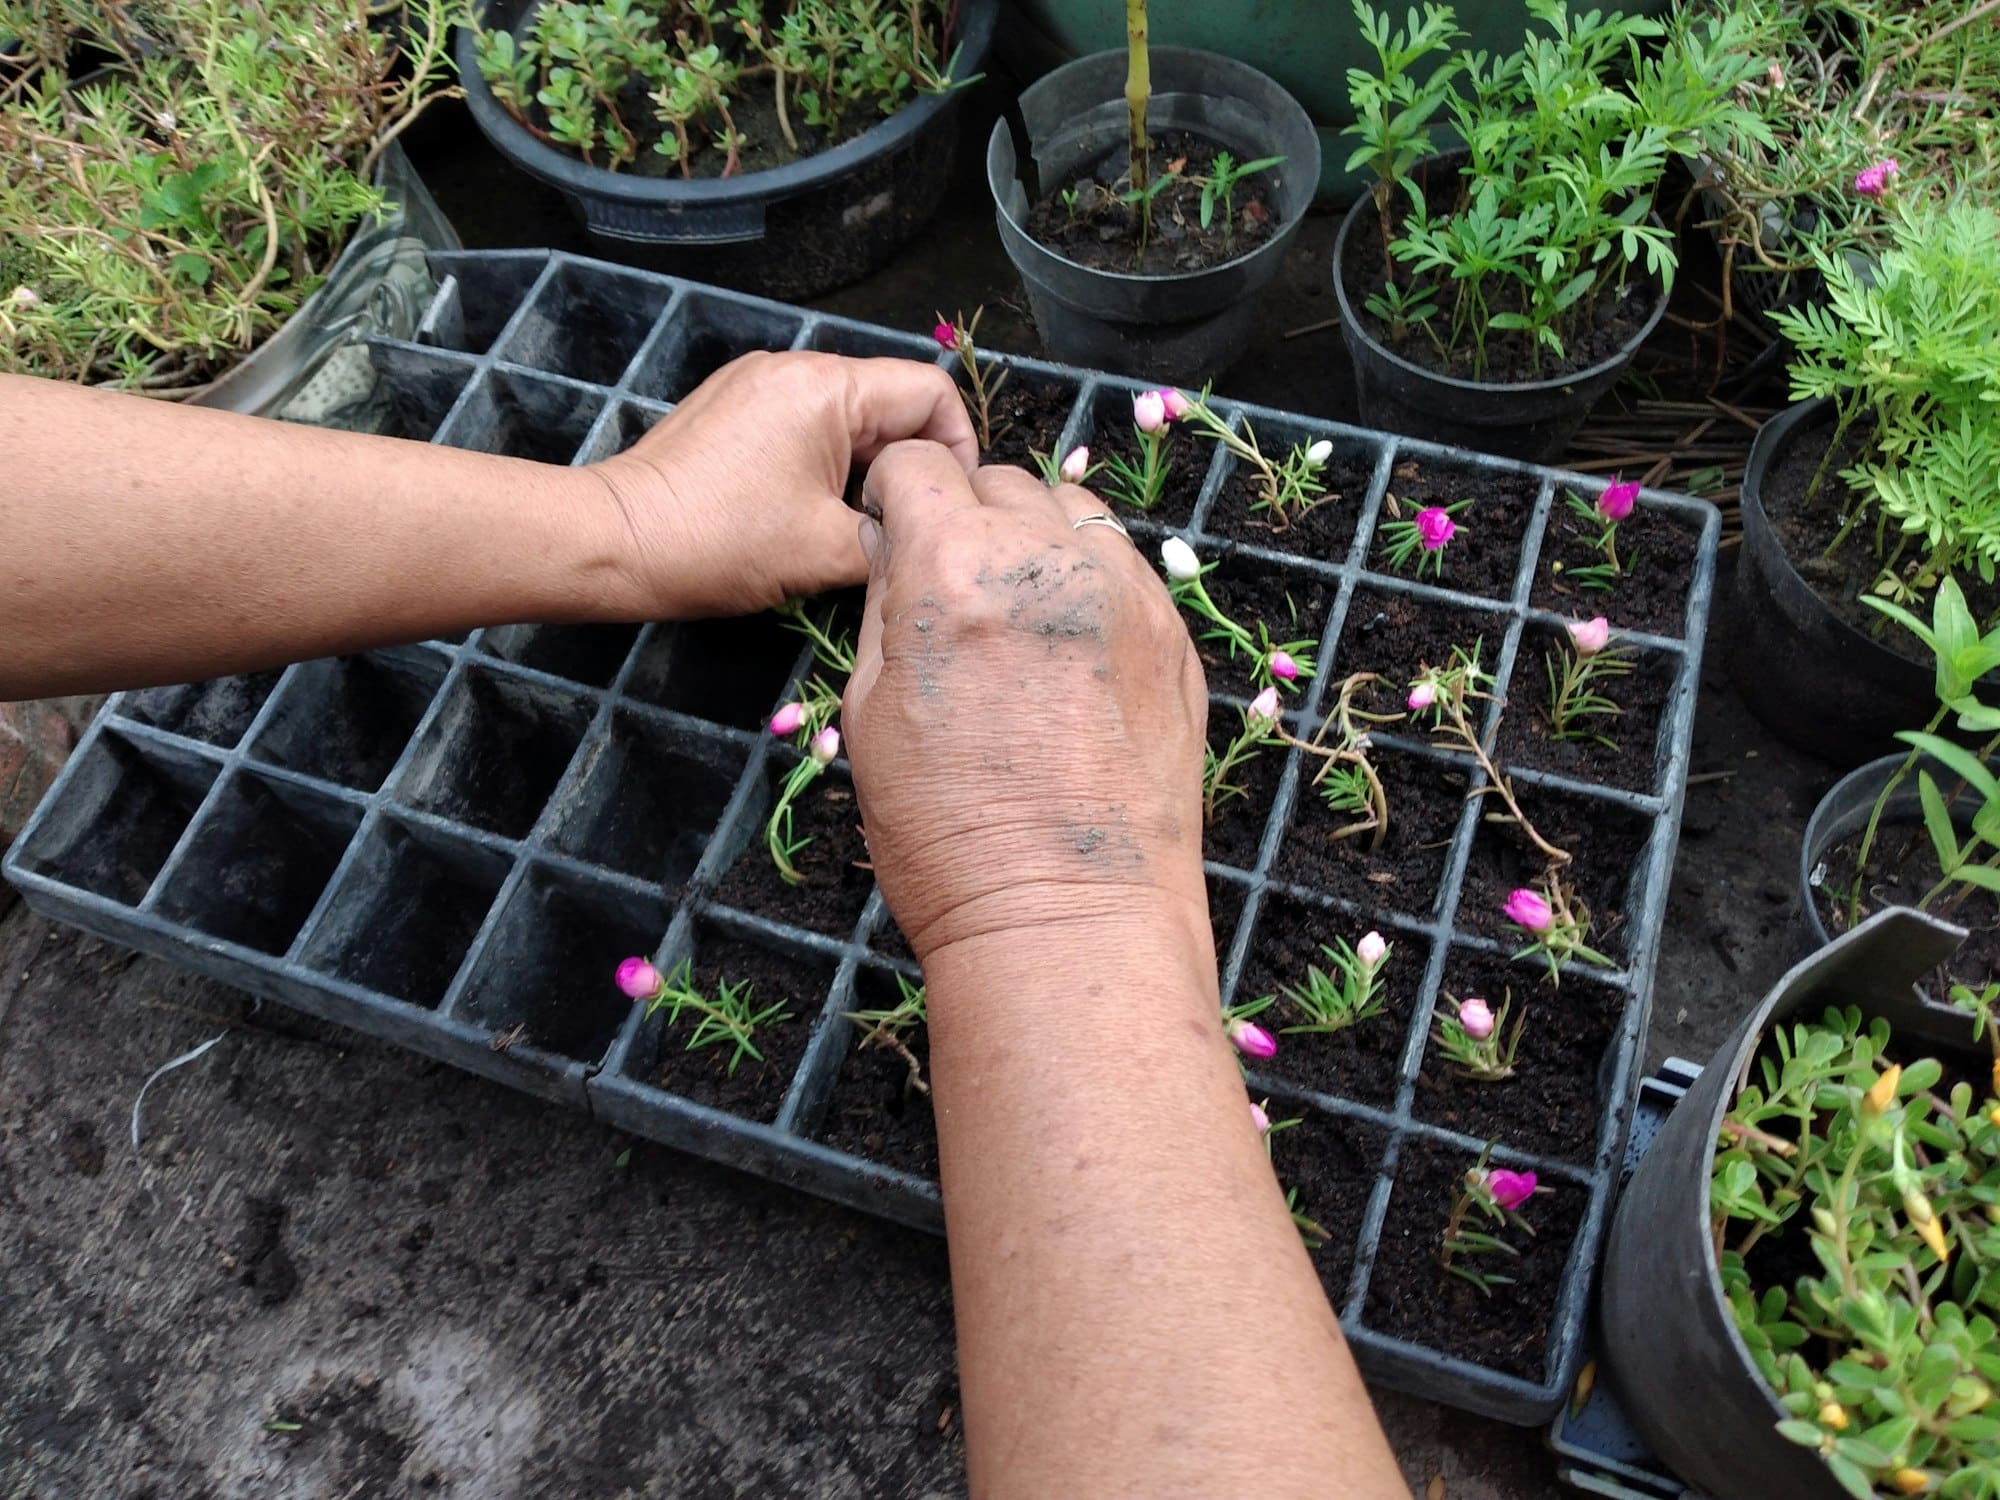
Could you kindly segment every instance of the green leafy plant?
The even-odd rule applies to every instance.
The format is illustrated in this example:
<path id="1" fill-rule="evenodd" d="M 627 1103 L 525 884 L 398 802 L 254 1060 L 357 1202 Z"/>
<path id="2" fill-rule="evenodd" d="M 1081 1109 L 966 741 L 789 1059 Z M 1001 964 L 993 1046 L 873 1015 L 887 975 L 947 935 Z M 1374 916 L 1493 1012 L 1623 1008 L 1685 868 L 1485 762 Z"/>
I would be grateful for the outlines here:
<path id="1" fill-rule="evenodd" d="M 1329 967 L 1309 965 L 1303 982 L 1283 988 L 1282 994 L 1305 1019 L 1304 1023 L 1282 1028 L 1282 1034 L 1330 1034 L 1350 1028 L 1381 1013 L 1387 1001 L 1379 989 L 1380 976 L 1394 948 L 1377 933 L 1369 932 L 1356 946 L 1339 937 L 1320 949 Z"/>
<path id="2" fill-rule="evenodd" d="M 1371 712 L 1359 707 L 1360 694 L 1383 681 L 1376 673 L 1355 673 L 1342 680 L 1319 730 L 1311 741 L 1294 738 L 1279 727 L 1276 732 L 1281 740 L 1321 760 L 1311 782 L 1329 810 L 1350 820 L 1326 836 L 1332 842 L 1370 834 L 1369 851 L 1379 850 L 1390 825 L 1390 806 L 1385 786 L 1370 757 L 1372 726 L 1398 721 L 1402 715 Z"/>
<path id="3" fill-rule="evenodd" d="M 1859 1500 L 1885 1493 L 1991 1498 L 2000 1474 L 2000 1424 L 1990 1407 L 2000 1368 L 1994 1316 L 2000 1312 L 2000 1167 L 2000 1107 L 1962 1080 L 1940 1095 L 1946 1069 L 1936 1057 L 1899 1065 L 1888 1060 L 1890 1026 L 1851 1007 L 1771 1030 L 1735 1096 L 1716 1143 L 1709 1189 L 1721 1286 L 1750 1357 L 1787 1412 L 1777 1431 L 1820 1455 L 1841 1487 Z M 1816 1266 L 1786 1284 L 1759 1284 L 1757 1249 L 1768 1237 L 1803 1234 Z"/>
<path id="4" fill-rule="evenodd" d="M 1201 185 L 1199 204 L 1199 223 L 1204 230 L 1210 227 L 1218 200 L 1222 204 L 1225 246 L 1233 245 L 1235 214 L 1233 199 L 1235 188 L 1244 181 L 1260 172 L 1282 164 L 1284 156 L 1265 157 L 1239 164 L 1228 151 L 1217 151 L 1212 159 L 1207 177 L 1197 178 Z"/>
<path id="5" fill-rule="evenodd" d="M 1207 386 L 1197 398 L 1186 398 L 1182 419 L 1194 424 L 1199 433 L 1224 447 L 1256 476 L 1257 495 L 1250 509 L 1268 514 L 1271 530 L 1283 532 L 1320 503 L 1340 497 L 1328 495 L 1319 475 L 1332 455 L 1333 445 L 1329 438 L 1294 445 L 1284 459 L 1272 460 L 1264 454 L 1247 417 L 1235 426 L 1211 406 Z"/>
<path id="6" fill-rule="evenodd" d="M 1439 1263 L 1446 1272 L 1469 1282 L 1488 1297 L 1496 1286 L 1511 1284 L 1513 1277 L 1486 1269 L 1479 1261 L 1498 1255 L 1518 1258 L 1521 1252 L 1497 1231 L 1506 1230 L 1533 1237 L 1534 1229 L 1518 1211 L 1540 1190 L 1535 1173 L 1488 1167 L 1493 1146 L 1489 1143 L 1458 1183 L 1440 1244 Z"/>
<path id="7" fill-rule="evenodd" d="M 1630 676 L 1637 665 L 1632 653 L 1624 647 L 1609 644 L 1613 637 L 1603 616 L 1586 622 L 1568 621 L 1564 640 L 1544 658 L 1550 695 L 1548 721 L 1552 738 L 1563 741 L 1594 744 L 1616 753 L 1617 743 L 1596 726 L 1602 721 L 1615 720 L 1624 710 L 1604 691 L 1604 682 Z"/>
<path id="8" fill-rule="evenodd" d="M 732 1076 L 745 1056 L 764 1061 L 753 1039 L 760 1028 L 790 1019 L 783 1000 L 759 1009 L 754 1002 L 754 986 L 748 981 L 732 984 L 718 979 L 713 995 L 706 995 L 693 985 L 691 960 L 685 960 L 666 976 L 659 991 L 647 1003 L 648 1016 L 664 1008 L 668 1027 L 679 1026 L 684 1015 L 693 1015 L 695 1023 L 685 1043 L 685 1050 L 694 1051 L 717 1045 L 731 1048 L 726 1070 Z"/>
<path id="9" fill-rule="evenodd" d="M 1245 788 L 1230 781 L 1230 776 L 1253 758 L 1259 748 L 1284 743 L 1278 736 L 1278 700 L 1275 688 L 1267 688 L 1258 695 L 1258 699 L 1243 709 L 1241 727 L 1219 754 L 1211 747 L 1204 746 L 1203 795 L 1204 822 L 1212 825 L 1224 805 L 1232 799 L 1248 794 Z"/>
<path id="10" fill-rule="evenodd" d="M 451 93 L 445 37 L 456 6 L 448 0 L 370 6 L 361 0 L 163 0 L 116 6 L 73 0 L 0 0 L 0 35 L 18 42 L 0 61 L 0 236 L 0 370 L 117 387 L 176 400 L 195 395 L 275 332 L 321 284 L 336 255 L 384 203 L 372 180 L 381 153 L 432 101 Z"/>
<path id="11" fill-rule="evenodd" d="M 909 1045 L 908 1036 L 927 1023 L 926 987 L 899 974 L 896 978 L 900 999 L 893 1007 L 846 1013 L 863 1033 L 856 1045 L 858 1051 L 880 1048 L 895 1053 L 908 1068 L 906 1090 L 928 1095 L 931 1089 L 924 1077 L 922 1064 Z"/>

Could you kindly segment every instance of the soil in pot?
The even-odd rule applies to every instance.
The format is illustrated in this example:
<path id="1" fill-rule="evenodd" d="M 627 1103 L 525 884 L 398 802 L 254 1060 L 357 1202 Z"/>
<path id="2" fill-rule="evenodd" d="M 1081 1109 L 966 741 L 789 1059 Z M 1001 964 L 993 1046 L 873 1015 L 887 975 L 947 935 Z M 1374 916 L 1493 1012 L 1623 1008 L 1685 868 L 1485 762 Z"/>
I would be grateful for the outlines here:
<path id="1" fill-rule="evenodd" d="M 1229 784 L 1242 788 L 1244 795 L 1218 798 L 1214 819 L 1205 825 L 1202 842 L 1205 859 L 1245 870 L 1253 868 L 1286 756 L 1282 746 L 1257 749 L 1248 761 L 1239 764 L 1225 779 Z M 1241 712 L 1224 703 L 1210 705 L 1207 740 L 1212 751 L 1221 756 L 1242 728 Z"/>
<path id="2" fill-rule="evenodd" d="M 1150 161 L 1154 174 L 1163 174 L 1178 164 L 1178 175 L 1152 199 L 1150 234 L 1140 248 L 1145 219 L 1139 204 L 1118 201 L 1130 185 L 1128 151 L 1122 144 L 1099 159 L 1090 170 L 1060 182 L 1031 208 L 1025 228 L 1029 236 L 1067 259 L 1091 269 L 1120 274 L 1167 275 L 1197 271 L 1238 259 L 1258 248 L 1275 233 L 1277 192 L 1268 170 L 1238 183 L 1233 193 L 1234 221 L 1226 221 L 1222 203 L 1216 203 L 1208 228 L 1200 219 L 1201 181 L 1210 176 L 1219 147 L 1186 130 L 1165 130 L 1152 137 Z"/>
<path id="3" fill-rule="evenodd" d="M 1285 1029 L 1308 1021 L 1282 990 L 1304 984 L 1308 966 L 1329 967 L 1321 949 L 1339 936 L 1354 944 L 1370 926 L 1367 920 L 1273 893 L 1262 907 L 1245 968 L 1233 998 L 1237 1005 L 1268 995 L 1278 995 L 1276 1003 L 1255 1020 L 1278 1037 L 1278 1052 L 1270 1059 L 1253 1064 L 1259 1074 L 1305 1089 L 1383 1108 L 1392 1106 L 1400 1084 L 1400 1060 L 1409 1022 L 1429 958 L 1422 939 L 1391 933 L 1392 950 L 1377 984 L 1386 1001 L 1380 1013 L 1336 1032 L 1283 1034 Z"/>
<path id="4" fill-rule="evenodd" d="M 1567 576 L 1574 570 L 1601 564 L 1604 559 L 1596 544 L 1597 530 L 1569 510 L 1562 491 L 1556 497 L 1531 592 L 1532 606 L 1580 620 L 1604 615 L 1616 629 L 1677 637 L 1685 627 L 1698 536 L 1671 514 L 1641 506 L 1617 526 L 1618 559 L 1628 572 L 1608 590 L 1580 586 Z"/>
<path id="5" fill-rule="evenodd" d="M 1585 1192 L 1565 1183 L 1549 1183 L 1520 1211 L 1535 1232 L 1532 1237 L 1516 1232 L 1504 1236 L 1520 1256 L 1491 1255 L 1478 1259 L 1481 1270 L 1514 1278 L 1487 1294 L 1439 1265 L 1440 1243 L 1462 1176 L 1474 1161 L 1461 1151 L 1412 1139 L 1406 1142 L 1379 1241 L 1363 1313 L 1365 1326 L 1528 1381 L 1545 1379 L 1548 1334 L 1572 1244 L 1587 1205 Z"/>
<path id="6" fill-rule="evenodd" d="M 1371 833 L 1336 840 L 1332 835 L 1352 819 L 1348 814 L 1334 812 L 1308 781 L 1317 762 L 1309 757 L 1302 768 L 1302 783 L 1272 869 L 1273 877 L 1331 895 L 1359 907 L 1427 919 L 1434 913 L 1450 844 L 1461 814 L 1468 783 L 1464 771 L 1414 756 L 1377 751 L 1371 757 L 1390 805 L 1389 828 L 1379 849 L 1370 849 Z"/>
<path id="7" fill-rule="evenodd" d="M 1672 688 L 1672 663 L 1665 658 L 1635 656 L 1635 670 L 1626 677 L 1604 680 L 1596 690 L 1622 710 L 1617 717 L 1578 721 L 1578 728 L 1613 740 L 1612 747 L 1589 740 L 1555 739 L 1550 719 L 1551 693 L 1546 662 L 1562 652 L 1556 632 L 1533 629 L 1522 640 L 1507 707 L 1501 719 L 1494 757 L 1503 770 L 1525 767 L 1638 793 L 1651 793 L 1657 776 L 1659 729 Z"/>
<path id="8" fill-rule="evenodd" d="M 852 784 L 829 773 L 811 785 L 793 804 L 793 836 L 812 840 L 792 861 L 802 877 L 797 885 L 786 883 L 777 871 L 760 831 L 722 878 L 715 896 L 722 904 L 842 939 L 851 934 L 874 886 Z M 774 783 L 789 768 L 790 760 L 774 760 Z"/>
<path id="9" fill-rule="evenodd" d="M 1858 911 L 1863 919 L 1891 905 L 1916 906 L 1938 881 L 1938 858 L 1927 833 L 1920 826 L 1890 822 L 1885 816 L 1869 858 L 1869 876 Z M 1968 937 L 1947 964 L 1940 966 L 1933 978 L 1934 993 L 1942 997 L 1954 983 L 1978 988 L 2000 976 L 2000 914 L 1994 897 L 1974 889 L 1955 909 L 1947 909 L 1949 892 L 1932 903 L 1932 913 L 1968 929 Z M 1820 917 L 1829 934 L 1837 936 L 1848 930 L 1846 897 L 1854 889 L 1861 831 L 1837 841 L 1822 857 L 1823 874 L 1813 893 Z M 1952 785 L 1941 777 L 1938 788 L 1949 797 Z"/>
<path id="10" fill-rule="evenodd" d="M 892 1048 L 850 1046 L 831 1093 L 822 1138 L 827 1145 L 927 1179 L 937 1177 L 939 1164 L 935 1119 L 929 1095 L 912 1086 L 908 1062 Z M 856 1010 L 893 1009 L 902 999 L 893 977 L 882 971 L 863 967 L 856 981 Z M 928 1028 L 919 1025 L 900 1038 L 918 1061 L 925 1083 L 929 1082 Z M 857 1031 L 856 1022 L 843 1018 L 839 1023 Z"/>
<path id="11" fill-rule="evenodd" d="M 1622 908 L 1639 859 L 1652 829 L 1649 820 L 1611 803 L 1518 785 L 1515 792 L 1526 814 L 1545 839 L 1574 856 L 1563 874 L 1574 896 L 1588 907 L 1592 919 L 1587 945 L 1621 963 L 1628 949 Z M 1513 824 L 1481 820 L 1468 863 L 1455 918 L 1456 928 L 1516 946 L 1525 945 L 1525 935 L 1506 920 L 1503 906 L 1511 890 L 1534 885 L 1546 869 L 1546 859 Z M 1496 797 L 1488 796 L 1488 812 L 1506 812 Z"/>
<path id="12" fill-rule="evenodd" d="M 1036 454 L 1051 454 L 1059 445 L 1075 399 L 1075 388 L 1054 381 L 1040 380 L 1015 369 L 990 398 L 988 411 L 990 441 L 981 451 L 982 463 L 1015 465 L 1039 476 Z M 972 415 L 977 431 L 977 413 Z"/>
<path id="13" fill-rule="evenodd" d="M 805 1050 L 833 972 L 823 966 L 777 954 L 767 949 L 710 929 L 701 937 L 691 982 L 699 992 L 712 997 L 721 983 L 752 983 L 752 1005 L 759 1009 L 782 998 L 788 1018 L 758 1027 L 754 1041 L 764 1061 L 745 1055 L 732 1074 L 727 1067 L 734 1049 L 724 1043 L 688 1052 L 685 1044 L 696 1023 L 692 1016 L 662 1033 L 659 1068 L 654 1080 L 661 1088 L 725 1112 L 761 1121 L 774 1119 Z"/>
<path id="14" fill-rule="evenodd" d="M 1477 472 L 1411 462 L 1398 465 L 1392 472 L 1367 563 L 1375 572 L 1416 578 L 1425 583 L 1502 600 L 1512 597 L 1522 538 L 1531 516 L 1540 481 L 1533 475 L 1481 470 Z M 1398 574 L 1387 559 L 1386 522 L 1414 519 L 1419 510 L 1434 506 L 1448 507 L 1468 499 L 1474 503 L 1454 516 L 1458 530 L 1444 548 L 1442 574 L 1414 571 L 1422 550 L 1412 556 L 1409 573 Z"/>
<path id="15" fill-rule="evenodd" d="M 1318 474 L 1327 492 L 1282 528 L 1274 525 L 1272 511 L 1255 508 L 1262 495 L 1261 478 L 1253 468 L 1236 461 L 1221 487 L 1205 525 L 1209 533 L 1249 545 L 1335 563 L 1345 561 L 1374 472 L 1374 455 L 1366 449 L 1337 450 Z M 1269 452 L 1275 463 L 1283 454 Z M 1260 445 L 1269 439 L 1259 433 Z"/>
<path id="16" fill-rule="evenodd" d="M 1239 555 L 1227 558 L 1203 581 L 1210 597 L 1221 612 L 1256 637 L 1260 623 L 1274 645 L 1310 638 L 1313 644 L 1293 653 L 1305 661 L 1313 659 L 1324 635 L 1336 587 L 1318 575 L 1260 562 Z M 1226 642 L 1196 640 L 1210 691 L 1237 694 L 1247 698 L 1256 693 L 1256 655 L 1240 652 L 1232 656 Z M 1183 610 L 1191 631 L 1198 637 L 1208 626 L 1201 618 Z"/>
<path id="17" fill-rule="evenodd" d="M 1526 1014 L 1511 1078 L 1490 1082 L 1473 1079 L 1428 1043 L 1419 1071 L 1413 1112 L 1418 1118 L 1477 1139 L 1504 1138 L 1513 1149 L 1587 1165 L 1594 1159 L 1602 1113 L 1601 1062 L 1612 1041 L 1623 1005 L 1617 995 L 1578 976 L 1566 977 L 1560 988 L 1549 987 L 1545 968 L 1469 949 L 1453 949 L 1446 963 L 1438 1014 L 1452 1014 L 1451 999 L 1485 998 L 1496 1012 L 1511 997 L 1506 1029 L 1510 1035 L 1517 1017 Z"/>
<path id="18" fill-rule="evenodd" d="M 1274 1122 L 1297 1118 L 1301 1121 L 1269 1137 L 1273 1167 L 1284 1190 L 1297 1190 L 1296 1209 L 1326 1232 L 1327 1240 L 1310 1254 L 1327 1296 L 1337 1311 L 1345 1300 L 1361 1228 L 1378 1177 L 1387 1137 L 1386 1132 L 1364 1123 L 1320 1114 L 1280 1097 L 1271 1099 L 1267 1109 Z"/>
<path id="19" fill-rule="evenodd" d="M 1482 667 L 1490 672 L 1498 658 L 1507 623 L 1503 616 L 1455 607 L 1399 593 L 1357 588 L 1351 598 L 1335 653 L 1334 674 L 1337 679 L 1365 671 L 1382 676 L 1394 689 L 1406 689 L 1424 665 L 1441 666 L 1449 661 L 1454 647 L 1472 648 L 1478 642 Z M 1400 690 L 1385 712 L 1398 708 L 1404 695 Z"/>

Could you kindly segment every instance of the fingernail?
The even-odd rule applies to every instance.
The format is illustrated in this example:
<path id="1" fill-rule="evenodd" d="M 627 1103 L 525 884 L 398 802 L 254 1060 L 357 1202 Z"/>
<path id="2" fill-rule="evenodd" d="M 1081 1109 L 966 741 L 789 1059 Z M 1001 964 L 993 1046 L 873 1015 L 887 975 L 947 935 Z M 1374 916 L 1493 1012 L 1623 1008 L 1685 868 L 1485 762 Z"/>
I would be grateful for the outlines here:
<path id="1" fill-rule="evenodd" d="M 859 521 L 858 530 L 859 543 L 865 558 L 872 570 L 879 550 L 881 537 L 881 528 L 876 519 L 871 516 L 863 515 Z"/>

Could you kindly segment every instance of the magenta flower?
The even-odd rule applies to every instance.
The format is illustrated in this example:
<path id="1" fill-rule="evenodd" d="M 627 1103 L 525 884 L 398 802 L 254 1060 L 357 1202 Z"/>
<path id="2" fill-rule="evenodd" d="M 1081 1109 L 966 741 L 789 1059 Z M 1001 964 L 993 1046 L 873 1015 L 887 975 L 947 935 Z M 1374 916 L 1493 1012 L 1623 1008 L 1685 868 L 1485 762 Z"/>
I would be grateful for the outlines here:
<path id="1" fill-rule="evenodd" d="M 1474 1040 L 1484 1040 L 1492 1035 L 1495 1025 L 1495 1016 L 1485 1000 L 1478 997 L 1470 997 L 1459 1004 L 1457 1019 L 1468 1037 Z"/>
<path id="2" fill-rule="evenodd" d="M 1578 656 L 1582 658 L 1591 658 L 1606 648 L 1610 637 L 1610 628 L 1606 617 L 1599 616 L 1587 621 L 1566 621 L 1566 629 Z"/>
<path id="3" fill-rule="evenodd" d="M 818 732 L 810 741 L 809 752 L 813 761 L 823 767 L 831 763 L 840 753 L 841 737 L 836 727 L 829 725 Z"/>
<path id="4" fill-rule="evenodd" d="M 1165 429 L 1169 422 L 1169 418 L 1163 394 L 1156 390 L 1144 392 L 1134 398 L 1133 403 L 1134 422 L 1139 431 L 1149 434 L 1157 433 Z"/>
<path id="5" fill-rule="evenodd" d="M 1177 389 L 1164 388 L 1157 393 L 1161 398 L 1166 415 L 1170 421 L 1176 421 L 1186 416 L 1193 407 L 1193 402 Z"/>
<path id="6" fill-rule="evenodd" d="M 1436 701 L 1437 693 L 1435 686 L 1430 681 L 1422 681 L 1412 686 L 1407 699 L 1407 708 L 1413 712 L 1418 712 L 1431 708 Z"/>
<path id="7" fill-rule="evenodd" d="M 769 720 L 769 732 L 778 737 L 788 737 L 798 732 L 808 722 L 805 707 L 799 702 L 787 702 Z"/>
<path id="8" fill-rule="evenodd" d="M 1090 449 L 1086 446 L 1079 446 L 1063 459 L 1059 472 L 1062 481 L 1072 484 L 1081 484 L 1088 474 L 1090 459 Z"/>
<path id="9" fill-rule="evenodd" d="M 1266 1110 L 1257 1102 L 1251 1101 L 1249 1106 L 1253 1123 L 1260 1135 L 1268 1133 L 1271 1123 Z"/>
<path id="10" fill-rule="evenodd" d="M 1885 158 L 1860 171 L 1855 177 L 1854 188 L 1857 194 L 1872 199 L 1880 199 L 1886 191 L 1889 179 L 1900 172 L 1899 162 L 1894 158 Z"/>
<path id="11" fill-rule="evenodd" d="M 940 321 L 934 326 L 933 337 L 942 348 L 948 351 L 954 350 L 957 346 L 957 332 L 952 324 Z"/>
<path id="12" fill-rule="evenodd" d="M 1294 659 L 1286 651 L 1279 650 L 1271 652 L 1267 666 L 1271 676 L 1278 681 L 1289 682 L 1295 681 L 1299 675 L 1299 669 Z"/>
<path id="13" fill-rule="evenodd" d="M 1608 520 L 1615 523 L 1625 520 L 1632 512 L 1641 488 L 1640 481 L 1627 482 L 1615 480 L 1601 493 L 1597 503 L 1597 510 Z"/>
<path id="14" fill-rule="evenodd" d="M 1512 1212 L 1527 1202 L 1537 1189 L 1537 1177 L 1533 1171 L 1517 1172 L 1502 1168 L 1488 1170 L 1486 1185 L 1495 1202 L 1503 1211 Z"/>
<path id="15" fill-rule="evenodd" d="M 1279 719 L 1281 712 L 1278 692 L 1275 686 L 1267 686 L 1254 697 L 1249 706 L 1249 716 L 1254 721 L 1261 721 L 1266 724 L 1275 724 Z"/>
<path id="16" fill-rule="evenodd" d="M 1230 1041 L 1243 1054 L 1254 1059 L 1268 1059 L 1274 1055 L 1279 1045 L 1270 1032 L 1255 1024 L 1236 1017 L 1227 1021 L 1226 1030 Z"/>
<path id="17" fill-rule="evenodd" d="M 1549 903 L 1540 893 L 1528 888 L 1517 888 L 1507 897 L 1504 907 L 1506 916 L 1518 926 L 1537 934 L 1547 933 L 1553 927 L 1554 915 Z"/>
<path id="18" fill-rule="evenodd" d="M 1379 966 L 1387 956 L 1389 946 L 1379 932 L 1369 931 L 1358 943 L 1356 953 L 1362 964 L 1371 971 Z"/>
<path id="19" fill-rule="evenodd" d="M 1427 507 L 1419 511 L 1415 519 L 1423 549 L 1427 551 L 1435 551 L 1446 545 L 1454 536 L 1457 528 L 1455 522 L 1443 507 Z"/>
<path id="20" fill-rule="evenodd" d="M 664 987 L 665 981 L 657 969 L 645 958 L 634 956 L 621 960 L 616 971 L 616 983 L 621 992 L 633 1000 L 653 999 Z"/>

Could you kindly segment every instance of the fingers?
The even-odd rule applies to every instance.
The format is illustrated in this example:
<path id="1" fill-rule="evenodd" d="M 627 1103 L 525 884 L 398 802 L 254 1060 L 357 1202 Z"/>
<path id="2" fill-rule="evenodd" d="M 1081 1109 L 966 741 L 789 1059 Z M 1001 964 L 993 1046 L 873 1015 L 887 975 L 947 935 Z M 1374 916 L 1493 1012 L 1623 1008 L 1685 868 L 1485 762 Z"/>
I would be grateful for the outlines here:
<path id="1" fill-rule="evenodd" d="M 963 473 L 978 466 L 978 445 L 957 386 L 943 369 L 903 358 L 843 359 L 837 362 L 846 377 L 846 421 L 856 461 L 871 462 L 890 445 L 910 438 L 940 444 L 951 452 Z"/>
<path id="2" fill-rule="evenodd" d="M 884 547 L 893 547 L 899 538 L 917 534 L 953 513 L 977 509 L 981 502 L 953 450 L 932 441 L 897 441 L 884 447 L 869 469 L 863 485 L 862 500 L 864 512 L 875 517 L 882 527 Z"/>

